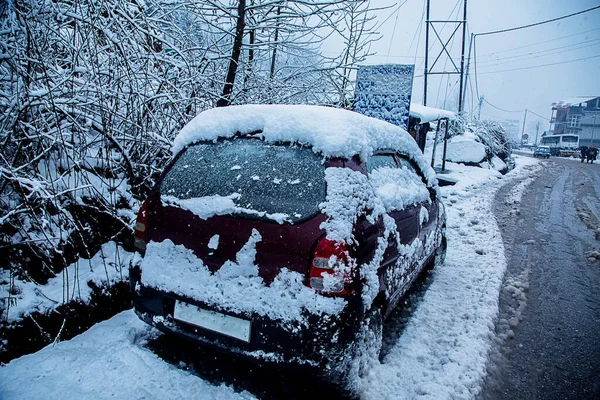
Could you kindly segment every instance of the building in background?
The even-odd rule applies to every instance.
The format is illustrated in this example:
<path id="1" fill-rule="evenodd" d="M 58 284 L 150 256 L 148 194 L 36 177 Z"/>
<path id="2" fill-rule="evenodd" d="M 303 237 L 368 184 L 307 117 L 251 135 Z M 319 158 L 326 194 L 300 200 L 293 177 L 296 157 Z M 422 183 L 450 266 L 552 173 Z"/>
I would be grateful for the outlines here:
<path id="1" fill-rule="evenodd" d="M 579 142 L 580 146 L 590 146 L 588 145 L 600 146 L 600 96 L 577 96 L 552 104 L 551 130 L 553 135 L 572 134 L 579 135 Z"/>
<path id="2" fill-rule="evenodd" d="M 521 142 L 520 122 L 519 120 L 503 119 L 498 120 L 508 133 L 508 137 L 515 142 Z"/>

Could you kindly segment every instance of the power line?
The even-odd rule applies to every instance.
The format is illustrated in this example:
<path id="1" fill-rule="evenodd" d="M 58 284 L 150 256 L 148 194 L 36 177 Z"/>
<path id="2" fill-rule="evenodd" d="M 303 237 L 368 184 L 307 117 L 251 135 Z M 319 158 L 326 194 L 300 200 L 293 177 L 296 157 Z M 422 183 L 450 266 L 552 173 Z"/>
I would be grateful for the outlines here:
<path id="1" fill-rule="evenodd" d="M 400 9 L 408 0 L 405 0 L 404 3 L 399 4 L 399 5 L 394 12 L 390 13 L 391 14 L 374 29 L 376 31 L 380 29 L 389 19 L 397 13 Z"/>
<path id="2" fill-rule="evenodd" d="M 517 110 L 507 110 L 494 105 L 484 98 L 482 100 L 490 106 L 500 111 L 506 112 L 509 113 L 521 113 L 526 110 L 525 109 Z M 535 115 L 547 121 L 549 121 L 549 119 L 548 118 L 534 112 L 527 108 L 527 112 Z"/>
<path id="3" fill-rule="evenodd" d="M 595 43 L 583 46 L 580 46 L 587 43 L 600 42 L 600 38 L 596 38 L 577 43 L 532 52 L 528 53 L 496 58 L 491 60 L 479 61 L 479 65 L 490 64 L 501 64 L 505 62 L 498 62 L 504 60 L 516 59 L 523 58 L 523 59 L 544 57 L 555 54 L 564 53 L 562 52 L 553 52 L 555 50 L 568 49 L 564 51 L 572 51 L 596 46 L 600 44 L 600 43 Z M 415 59 L 424 59 L 424 56 L 418 56 L 394 54 L 390 54 L 388 55 L 374 55 L 374 57 L 398 58 Z M 553 53 L 532 57 L 531 56 L 537 54 L 552 52 Z M 488 53 L 488 55 L 492 54 L 496 53 Z M 482 55 L 478 55 L 478 57 L 482 57 Z"/>
<path id="4" fill-rule="evenodd" d="M 600 8 L 600 6 L 596 6 L 585 10 L 563 16 L 540 22 L 501 30 L 485 32 L 472 35 L 472 40 L 474 56 L 474 64 L 475 86 L 477 97 L 479 99 L 477 65 L 476 40 L 477 36 L 481 36 L 502 33 L 523 29 L 561 20 L 592 11 Z M 579 59 L 562 62 L 545 64 L 534 66 L 494 71 L 483 72 L 482 74 L 487 74 L 516 71 L 542 67 L 562 64 L 567 63 L 575 62 L 587 59 L 600 57 L 600 55 Z"/>
<path id="5" fill-rule="evenodd" d="M 486 32 L 475 34 L 477 36 L 481 36 L 508 32 L 523 29 L 553 22 L 571 17 L 592 11 L 600 8 L 600 6 L 596 6 L 588 9 L 567 15 L 539 22 L 521 26 L 499 30 Z"/>
<path id="6" fill-rule="evenodd" d="M 395 32 L 397 25 L 399 14 L 399 12 L 400 8 L 409 0 L 404 0 L 404 2 L 400 3 L 396 10 L 395 11 L 396 15 L 393 28 L 392 36 L 391 36 L 387 54 L 386 59 L 386 63 L 391 49 L 391 48 L 394 36 L 395 36 Z M 386 18 L 386 20 L 384 22 L 388 20 Z"/>
<path id="7" fill-rule="evenodd" d="M 542 116 L 541 115 L 534 112 L 529 109 L 528 108 L 528 112 L 533 114 L 547 121 L 549 121 L 551 120 L 546 117 Z"/>
<path id="8" fill-rule="evenodd" d="M 425 15 L 426 5 L 426 1 L 428 0 L 424 0 L 423 3 L 422 13 L 419 24 L 419 28 L 415 32 L 412 39 L 407 53 L 410 53 L 411 50 L 415 40 L 416 37 L 417 41 L 415 48 L 415 52 L 414 55 L 413 64 L 417 65 L 416 64 L 417 55 L 419 46 L 423 23 Z M 423 58 L 425 57 L 420 57 Z"/>
<path id="9" fill-rule="evenodd" d="M 483 97 L 483 101 L 492 107 L 498 110 L 509 113 L 521 113 L 525 110 L 508 110 L 498 107 L 494 105 L 484 98 Z"/>
<path id="10" fill-rule="evenodd" d="M 478 73 L 481 75 L 497 73 L 524 70 L 538 68 L 548 66 L 558 65 L 563 64 L 587 60 L 600 57 L 600 55 L 595 55 L 593 56 L 560 62 L 544 64 L 525 67 L 519 68 L 501 70 L 493 71 L 489 71 Z M 477 85 L 477 71 L 475 71 L 476 81 Z M 476 61 L 475 64 L 476 67 Z"/>
<path id="11" fill-rule="evenodd" d="M 530 53 L 511 56 L 498 58 L 491 60 L 481 61 L 480 65 L 486 66 L 493 65 L 503 64 L 521 61 L 523 60 L 536 58 L 545 57 L 556 54 L 561 54 L 568 51 L 573 51 L 583 49 L 600 45 L 600 38 L 598 38 L 571 45 L 562 46 Z M 589 43 L 591 42 L 596 42 L 592 44 L 584 45 L 585 43 Z M 553 51 L 556 50 L 560 50 L 562 49 L 567 49 L 560 51 Z M 542 53 L 546 53 L 551 52 L 547 54 L 540 54 Z"/>
<path id="12" fill-rule="evenodd" d="M 593 29 L 573 34 L 551 39 L 544 41 L 516 47 L 497 51 L 490 53 L 481 54 L 480 57 L 483 57 L 511 51 L 534 46 L 564 39 L 596 31 L 600 30 L 600 28 Z"/>

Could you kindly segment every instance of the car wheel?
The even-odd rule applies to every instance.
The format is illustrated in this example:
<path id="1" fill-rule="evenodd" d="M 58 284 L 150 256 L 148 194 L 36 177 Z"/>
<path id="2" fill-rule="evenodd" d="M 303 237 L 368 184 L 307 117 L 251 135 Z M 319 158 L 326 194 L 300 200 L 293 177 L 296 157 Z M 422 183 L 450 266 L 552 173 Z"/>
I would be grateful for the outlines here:
<path id="1" fill-rule="evenodd" d="M 357 398 L 360 394 L 360 384 L 361 378 L 365 377 L 373 367 L 378 364 L 382 345 L 383 317 L 382 306 L 373 304 L 371 308 L 367 311 L 361 324 L 355 340 L 349 348 L 345 355 L 343 364 L 339 370 L 338 386 L 345 397 L 352 398 Z"/>
<path id="2" fill-rule="evenodd" d="M 442 237 L 440 246 L 436 250 L 435 263 L 433 263 L 437 266 L 440 265 L 444 263 L 446 257 L 447 247 L 447 239 L 445 229 L 447 228 L 443 227 L 442 233 Z"/>
<path id="3" fill-rule="evenodd" d="M 439 266 L 443 264 L 445 260 L 447 249 L 446 227 L 444 226 L 442 229 L 440 245 L 436 248 L 434 256 L 432 260 L 426 265 L 425 269 L 430 271 Z"/>

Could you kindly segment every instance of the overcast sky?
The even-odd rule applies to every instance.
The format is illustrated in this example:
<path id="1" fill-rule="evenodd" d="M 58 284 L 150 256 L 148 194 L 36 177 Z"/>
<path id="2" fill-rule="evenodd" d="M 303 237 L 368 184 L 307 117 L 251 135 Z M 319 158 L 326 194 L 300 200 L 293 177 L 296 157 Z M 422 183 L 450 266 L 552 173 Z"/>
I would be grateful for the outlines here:
<path id="1" fill-rule="evenodd" d="M 484 102 L 481 118 L 507 118 L 522 121 L 525 107 L 550 119 L 552 102 L 579 95 L 600 95 L 600 9 L 552 23 L 507 33 L 478 37 L 476 41 L 478 92 L 490 103 L 499 108 L 515 112 L 503 112 Z M 397 6 L 377 14 L 383 38 L 370 49 L 377 54 L 367 60 L 367 64 L 394 63 L 414 63 L 416 67 L 412 101 L 423 102 L 423 71 L 425 31 L 422 17 L 426 0 L 401 0 L 395 4 L 404 3 L 394 15 Z M 524 25 L 558 17 L 600 5 L 600 0 L 469 0 L 468 5 L 466 54 L 471 33 L 478 33 Z M 449 79 L 430 76 L 427 105 L 457 110 L 458 75 L 452 75 Z M 431 20 L 462 19 L 462 0 L 431 0 Z M 467 87 L 467 110 L 471 110 L 477 101 L 472 57 L 470 69 L 471 82 Z M 541 130 L 548 129 L 548 121 L 529 113 L 526 130 L 534 130 L 536 121 L 541 120 Z M 460 61 L 460 30 L 451 46 L 453 55 Z M 431 57 L 436 57 L 440 48 L 434 34 L 430 32 Z M 442 57 L 436 67 L 452 68 L 446 57 Z M 442 32 L 442 39 L 447 38 L 454 26 L 447 25 Z M 372 0 L 372 5 L 394 4 L 394 1 Z M 539 65 L 561 63 L 548 66 Z"/>

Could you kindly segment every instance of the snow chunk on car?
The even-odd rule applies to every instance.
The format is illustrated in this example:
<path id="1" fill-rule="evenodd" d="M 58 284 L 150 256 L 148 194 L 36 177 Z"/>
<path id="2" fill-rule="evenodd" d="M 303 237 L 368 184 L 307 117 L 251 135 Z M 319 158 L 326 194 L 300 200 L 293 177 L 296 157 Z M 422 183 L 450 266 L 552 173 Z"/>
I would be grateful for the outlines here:
<path id="1" fill-rule="evenodd" d="M 342 298 L 326 298 L 303 284 L 304 278 L 300 273 L 282 269 L 270 286 L 266 286 L 263 280 L 258 274 L 258 268 L 255 263 L 256 245 L 263 238 L 254 229 L 248 241 L 238 253 L 235 261 L 229 261 L 214 274 L 210 272 L 201 259 L 197 258 L 192 251 L 181 245 L 176 245 L 168 239 L 160 243 L 154 242 L 149 243 L 141 265 L 144 285 L 173 292 L 210 304 L 217 304 L 230 312 L 256 314 L 285 322 L 302 321 L 306 313 L 337 315 L 346 305 L 346 300 Z"/>
<path id="2" fill-rule="evenodd" d="M 405 130 L 393 124 L 346 110 L 319 106 L 293 105 L 240 105 L 212 109 L 202 112 L 186 125 L 176 137 L 172 149 L 173 153 L 177 154 L 188 145 L 202 141 L 211 141 L 220 138 L 229 138 L 239 134 L 243 135 L 257 133 L 268 143 L 282 142 L 297 143 L 311 146 L 313 151 L 327 157 L 341 157 L 349 159 L 358 154 L 364 161 L 377 149 L 385 148 L 402 152 L 417 163 L 424 173 L 429 186 L 435 186 L 435 174 L 424 158 L 416 143 Z"/>

